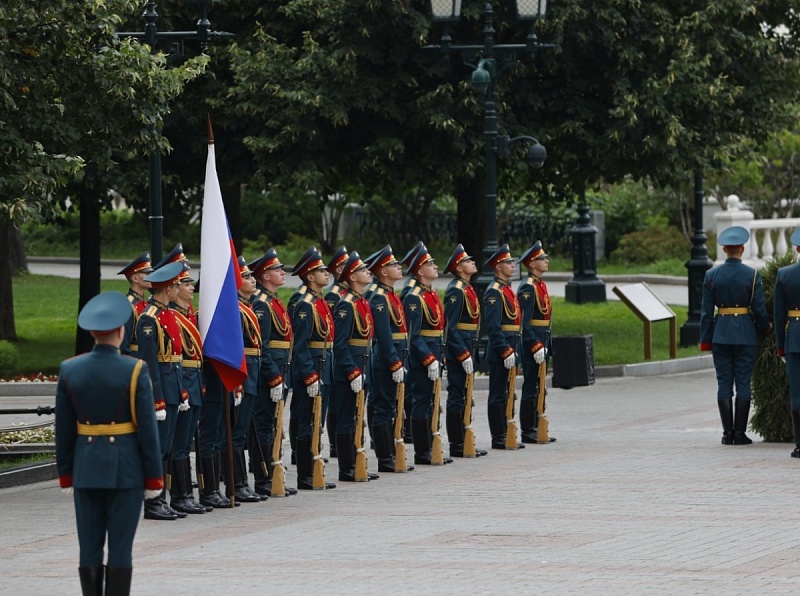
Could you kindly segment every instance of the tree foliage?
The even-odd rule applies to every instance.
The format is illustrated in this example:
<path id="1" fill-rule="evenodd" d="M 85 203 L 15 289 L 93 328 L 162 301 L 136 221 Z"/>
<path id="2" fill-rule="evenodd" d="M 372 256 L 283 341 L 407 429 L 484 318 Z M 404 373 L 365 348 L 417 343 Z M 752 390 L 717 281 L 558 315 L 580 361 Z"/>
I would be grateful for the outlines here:
<path id="1" fill-rule="evenodd" d="M 774 333 L 763 335 L 759 333 L 756 363 L 752 380 L 752 393 L 755 412 L 751 420 L 752 428 L 767 441 L 781 442 L 792 441 L 793 433 L 791 417 L 788 380 L 785 366 L 777 355 Z M 778 269 L 795 263 L 796 253 L 793 251 L 777 256 L 765 266 L 761 272 L 769 319 L 773 320 L 774 293 Z"/>
<path id="2" fill-rule="evenodd" d="M 171 100 L 181 92 L 186 82 L 201 73 L 208 58 L 201 56 L 177 68 L 167 70 L 164 55 L 152 54 L 147 46 L 116 36 L 124 15 L 139 13 L 142 4 L 134 0 L 40 0 L 34 3 L 17 0 L 8 0 L 0 6 L 0 144 L 3 148 L 0 160 L 0 224 L 4 225 L 36 215 L 48 216 L 69 197 L 66 188 L 72 186 L 72 201 L 109 201 L 107 190 L 113 187 L 113 170 L 120 161 L 151 151 L 169 151 L 169 142 L 159 133 Z M 12 300 L 6 295 L 0 303 L 0 338 L 15 338 Z M 0 261 L 8 261 L 7 232 L 0 228 Z M 0 266 L 0 287 L 10 288 L 10 270 Z"/>

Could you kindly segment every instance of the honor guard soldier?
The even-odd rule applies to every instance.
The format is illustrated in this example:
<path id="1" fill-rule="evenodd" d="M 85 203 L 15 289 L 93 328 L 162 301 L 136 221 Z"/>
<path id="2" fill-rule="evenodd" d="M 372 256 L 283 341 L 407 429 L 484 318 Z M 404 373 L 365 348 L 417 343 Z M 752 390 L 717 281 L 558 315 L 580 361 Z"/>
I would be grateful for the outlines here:
<path id="1" fill-rule="evenodd" d="M 297 400 L 291 399 L 290 406 L 289 435 L 291 451 L 291 463 L 296 465 L 296 441 L 298 429 L 297 406 Z M 308 289 L 303 279 L 292 295 L 287 304 L 287 310 L 291 320 L 297 302 L 307 293 Z M 312 245 L 303 255 L 293 268 L 291 275 L 295 276 L 307 263 L 313 257 L 318 254 L 318 250 Z"/>
<path id="2" fill-rule="evenodd" d="M 293 271 L 304 283 L 307 290 L 295 304 L 291 314 L 295 340 L 292 364 L 293 398 L 296 403 L 297 437 L 296 442 L 296 461 L 298 477 L 298 489 L 311 490 L 315 488 L 312 483 L 313 470 L 321 456 L 319 452 L 319 434 L 321 430 L 321 403 L 319 414 L 315 415 L 316 399 L 321 399 L 321 385 L 332 382 L 331 356 L 334 334 L 333 316 L 321 293 L 329 282 L 329 274 L 318 251 L 314 250 L 297 264 Z M 322 485 L 317 488 L 335 488 L 336 484 L 324 482 L 324 476 Z"/>
<path id="3" fill-rule="evenodd" d="M 179 410 L 188 406 L 189 392 L 183 387 L 182 362 L 182 341 L 180 329 L 175 313 L 169 306 L 177 296 L 180 275 L 187 269 L 185 262 L 173 262 L 156 269 L 146 277 L 146 281 L 150 282 L 153 292 L 147 307 L 140 315 L 136 330 L 139 357 L 148 364 L 153 383 L 154 401 L 164 470 L 167 475 L 167 486 L 170 485 L 169 465 Z M 161 497 L 145 501 L 144 519 L 168 520 L 186 516 L 184 512 L 179 512 L 166 505 L 166 496 L 164 492 Z"/>
<path id="4" fill-rule="evenodd" d="M 551 321 L 552 307 L 547 287 L 542 275 L 549 269 L 548 255 L 544 252 L 541 242 L 537 240 L 520 258 L 519 262 L 526 267 L 528 274 L 518 287 L 517 294 L 522 311 L 522 362 L 524 378 L 520 403 L 521 442 L 533 444 L 537 443 L 537 426 L 538 422 L 537 401 L 540 389 L 539 384 L 539 367 L 544 364 L 552 351 L 551 334 Z M 555 442 L 555 437 L 549 437 L 547 442 Z"/>
<path id="5" fill-rule="evenodd" d="M 398 293 L 401 301 L 404 301 L 409 292 L 415 288 L 418 282 L 416 277 L 412 273 L 410 269 L 412 263 L 414 259 L 422 250 L 426 250 L 423 242 L 419 241 L 413 248 L 409 250 L 400 262 L 408 268 L 407 272 L 409 277 Z M 404 415 L 403 438 L 406 444 L 413 444 L 413 436 L 411 430 L 411 425 L 413 401 L 409 392 L 404 402 Z"/>
<path id="6" fill-rule="evenodd" d="M 394 285 L 403 277 L 402 268 L 394 257 L 391 246 L 387 245 L 375 256 L 368 268 L 376 280 L 376 286 L 370 298 L 370 309 L 373 317 L 375 338 L 373 343 L 371 395 L 372 423 L 371 433 L 377 458 L 379 472 L 395 472 L 395 463 L 393 430 L 396 416 L 403 416 L 403 411 L 397 411 L 396 405 L 398 384 L 405 382 L 405 363 L 407 348 L 407 328 L 403 306 L 399 297 L 394 290 Z M 407 466 L 408 471 L 412 470 L 414 466 Z"/>
<path id="7" fill-rule="evenodd" d="M 134 335 L 139 316 L 149 302 L 144 293 L 150 288 L 150 284 L 143 280 L 153 269 L 149 251 L 144 251 L 117 273 L 125 276 L 130 285 L 127 296 L 132 310 L 132 316 L 125 324 L 125 337 L 120 347 L 121 353 L 126 354 L 135 353 L 138 348 L 134 341 Z"/>
<path id="8" fill-rule="evenodd" d="M 416 282 L 402 300 L 408 328 L 408 339 L 410 348 L 407 398 L 410 397 L 412 402 L 411 423 L 411 432 L 415 449 L 415 465 L 431 465 L 432 418 L 435 399 L 435 381 L 441 377 L 444 340 L 443 334 L 445 325 L 444 309 L 437 292 L 430 286 L 439 277 L 438 268 L 426 247 L 423 245 L 416 249 L 408 270 Z M 452 459 L 444 457 L 444 463 L 452 463 Z"/>
<path id="9" fill-rule="evenodd" d="M 338 248 L 329 262 L 327 268 L 333 279 L 332 283 L 327 292 L 325 298 L 330 310 L 334 312 L 336 305 L 348 290 L 346 280 L 342 280 L 342 271 L 348 258 L 347 247 L 343 245 Z M 322 389 L 323 399 L 323 412 L 329 440 L 329 449 L 331 458 L 337 457 L 336 442 L 336 419 L 337 407 L 335 403 L 337 393 L 332 385 L 330 386 L 323 385 Z"/>
<path id="10" fill-rule="evenodd" d="M 259 443 L 249 446 L 251 467 L 255 477 L 254 489 L 258 494 L 272 496 L 272 474 L 275 466 L 283 464 L 272 460 L 273 446 L 276 439 L 280 444 L 281 437 L 275 437 L 275 422 L 276 404 L 285 399 L 288 393 L 290 357 L 293 335 L 290 317 L 277 292 L 286 282 L 285 269 L 274 248 L 270 248 L 264 255 L 249 265 L 256 280 L 257 291 L 251 301 L 254 312 L 259 321 L 263 345 L 260 366 L 260 397 L 254 410 L 255 434 Z M 285 494 L 276 496 L 285 496 L 296 494 L 296 489 L 284 487 Z M 266 476 L 260 464 L 262 455 L 266 466 Z M 254 456 L 258 457 L 259 461 L 254 461 Z"/>
<path id="11" fill-rule="evenodd" d="M 242 256 L 237 259 L 243 284 L 238 291 L 238 301 L 244 346 L 244 351 L 247 368 L 247 377 L 243 384 L 234 394 L 234 406 L 235 418 L 231 430 L 231 441 L 233 453 L 233 488 L 229 485 L 231 477 L 230 470 L 226 469 L 226 458 L 223 458 L 224 479 L 226 483 L 228 496 L 234 495 L 237 502 L 260 502 L 267 499 L 267 495 L 259 495 L 249 486 L 244 451 L 253 420 L 253 414 L 256 403 L 260 398 L 259 378 L 262 342 L 259 320 L 253 310 L 250 300 L 256 291 L 256 281 Z"/>
<path id="12" fill-rule="evenodd" d="M 505 449 L 507 428 L 509 421 L 507 415 L 507 399 L 514 400 L 511 383 L 516 365 L 516 352 L 518 348 L 521 325 L 521 309 L 516 295 L 510 284 L 515 268 L 515 262 L 510 253 L 508 245 L 504 244 L 484 263 L 484 267 L 494 272 L 494 280 L 487 288 L 484 295 L 482 312 L 485 319 L 488 341 L 486 352 L 489 366 L 490 383 L 488 402 L 488 417 L 493 449 Z"/>
<path id="13" fill-rule="evenodd" d="M 352 252 L 340 272 L 341 280 L 347 284 L 348 290 L 336 304 L 334 312 L 335 329 L 334 352 L 334 388 L 336 395 L 334 401 L 338 409 L 336 416 L 338 424 L 335 437 L 339 469 L 339 480 L 346 482 L 364 481 L 378 478 L 378 474 L 368 474 L 362 478 L 356 478 L 356 462 L 357 450 L 363 451 L 363 395 L 369 370 L 374 326 L 369 304 L 363 297 L 363 292 L 370 283 L 372 276 L 357 252 Z M 361 445 L 356 445 L 356 424 L 360 424 Z M 361 418 L 357 420 L 357 400 L 361 393 Z"/>
<path id="14" fill-rule="evenodd" d="M 796 263 L 778 270 L 775 287 L 774 304 L 774 322 L 777 353 L 785 362 L 790 392 L 790 402 L 795 448 L 791 453 L 791 457 L 800 458 L 800 264 Z M 792 233 L 791 242 L 800 253 L 800 227 Z"/>
<path id="15" fill-rule="evenodd" d="M 444 269 L 455 277 L 446 288 L 444 306 L 447 329 L 446 334 L 446 366 L 448 383 L 447 388 L 446 425 L 451 457 L 464 457 L 465 423 L 464 417 L 467 397 L 472 400 L 472 395 L 466 396 L 467 377 L 474 374 L 474 369 L 477 358 L 477 337 L 480 319 L 480 302 L 476 292 L 470 281 L 477 269 L 474 259 L 466 252 L 462 244 L 458 244 Z M 487 454 L 486 450 L 475 449 L 475 456 L 482 456 Z"/>
<path id="16" fill-rule="evenodd" d="M 766 333 L 770 330 L 761 278 L 757 271 L 741 262 L 744 248 L 749 239 L 749 232 L 741 226 L 732 226 L 719 234 L 718 241 L 727 256 L 724 263 L 707 271 L 704 279 L 700 321 L 700 350 L 712 352 L 718 385 L 717 398 L 723 429 L 722 445 L 743 445 L 753 443 L 745 434 L 749 415 L 751 396 L 751 381 L 756 359 L 756 328 Z M 735 384 L 736 390 L 736 407 L 734 412 L 732 400 Z"/>
<path id="17" fill-rule="evenodd" d="M 80 551 L 79 574 L 83 596 L 106 594 L 126 596 L 130 593 L 132 570 L 132 546 L 142 506 L 143 490 L 146 501 L 158 497 L 164 485 L 152 386 L 147 363 L 120 354 L 119 350 L 131 312 L 129 300 L 119 292 L 107 292 L 90 299 L 79 314 L 78 325 L 93 335 L 96 344 L 91 352 L 64 361 L 60 369 L 56 393 L 55 442 L 59 482 L 64 492 L 73 494 Z M 104 547 L 108 537 L 108 559 L 104 568 Z"/>
<path id="18" fill-rule="evenodd" d="M 177 296 L 170 306 L 174 313 L 180 329 L 183 354 L 182 367 L 183 386 L 189 393 L 188 404 L 180 406 L 173 443 L 171 464 L 172 482 L 170 487 L 171 499 L 170 506 L 177 511 L 189 514 L 198 514 L 205 513 L 207 509 L 194 498 L 191 476 L 190 454 L 203 404 L 204 385 L 202 370 L 202 343 L 196 315 L 193 308 L 194 286 L 195 281 L 186 269 L 179 277 Z"/>

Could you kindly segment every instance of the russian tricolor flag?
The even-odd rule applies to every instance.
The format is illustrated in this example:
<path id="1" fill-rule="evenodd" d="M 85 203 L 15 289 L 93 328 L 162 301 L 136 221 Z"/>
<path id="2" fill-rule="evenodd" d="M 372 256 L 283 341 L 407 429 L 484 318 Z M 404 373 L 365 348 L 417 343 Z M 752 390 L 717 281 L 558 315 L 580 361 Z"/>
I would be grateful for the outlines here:
<path id="1" fill-rule="evenodd" d="M 201 270 L 202 280 L 199 304 L 199 327 L 203 343 L 203 355 L 210 360 L 228 391 L 242 384 L 247 377 L 247 373 L 237 291 L 242 283 L 235 250 L 227 220 L 216 170 L 213 137 L 209 133 L 209 142 L 201 226 Z"/>

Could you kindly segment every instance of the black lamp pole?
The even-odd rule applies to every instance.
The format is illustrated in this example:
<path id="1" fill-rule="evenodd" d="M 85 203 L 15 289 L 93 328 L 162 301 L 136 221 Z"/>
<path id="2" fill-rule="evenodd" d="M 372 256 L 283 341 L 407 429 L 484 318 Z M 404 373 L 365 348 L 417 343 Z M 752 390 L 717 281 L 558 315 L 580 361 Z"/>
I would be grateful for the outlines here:
<path id="1" fill-rule="evenodd" d="M 700 319 L 702 300 L 702 288 L 705 274 L 713 265 L 708 253 L 706 244 L 707 238 L 704 230 L 703 219 L 703 178 L 702 171 L 698 170 L 694 174 L 694 216 L 695 228 L 692 240 L 691 258 L 685 263 L 688 273 L 688 318 L 680 330 L 680 346 L 685 347 L 699 344 L 700 339 Z"/>
<path id="2" fill-rule="evenodd" d="M 123 38 L 133 38 L 143 40 L 150 48 L 152 53 L 156 53 L 158 40 L 167 40 L 172 41 L 168 56 L 168 62 L 183 55 L 182 43 L 187 39 L 197 39 L 202 49 L 206 47 L 209 39 L 234 37 L 231 33 L 211 31 L 211 26 L 208 16 L 208 8 L 211 3 L 220 0 L 186 0 L 191 3 L 198 4 L 200 12 L 196 31 L 170 31 L 158 32 L 156 25 L 157 16 L 155 0 L 148 0 L 143 15 L 145 26 L 143 32 L 119 32 L 118 35 Z M 163 211 L 162 188 L 161 155 L 157 150 L 149 155 L 149 214 L 151 249 L 151 258 L 153 263 L 160 261 L 163 253 Z"/>
<path id="3" fill-rule="evenodd" d="M 501 73 L 516 63 L 517 52 L 524 51 L 531 57 L 538 49 L 554 46 L 538 43 L 534 30 L 535 19 L 543 18 L 546 6 L 546 1 L 517 0 L 519 20 L 529 20 L 529 29 L 525 44 L 495 44 L 494 13 L 491 4 L 486 3 L 484 9 L 483 45 L 454 45 L 450 36 L 450 24 L 459 19 L 460 1 L 446 2 L 438 0 L 438 6 L 452 8 L 444 14 L 437 14 L 437 0 L 432 0 L 434 20 L 443 22 L 444 26 L 440 44 L 425 47 L 448 55 L 453 51 L 460 55 L 465 65 L 473 69 L 471 80 L 473 88 L 483 95 L 484 148 L 486 184 L 486 236 L 482 254 L 482 263 L 486 262 L 498 248 L 497 227 L 497 157 L 509 155 L 511 146 L 519 142 L 526 142 L 529 147 L 526 159 L 532 167 L 541 167 L 546 159 L 546 149 L 533 137 L 525 135 L 514 137 L 499 134 L 495 98 L 495 84 Z M 472 281 L 480 298 L 495 277 L 493 271 L 482 266 L 478 276 Z M 488 339 L 485 329 L 481 328 L 480 346 L 485 346 Z"/>
<path id="4" fill-rule="evenodd" d="M 565 298 L 566 302 L 578 304 L 602 302 L 606 302 L 606 290 L 604 282 L 597 278 L 596 273 L 597 265 L 595 240 L 597 232 L 597 228 L 591 224 L 588 206 L 582 198 L 578 208 L 578 217 L 574 225 L 570 230 L 572 237 L 573 277 L 565 286 Z"/>

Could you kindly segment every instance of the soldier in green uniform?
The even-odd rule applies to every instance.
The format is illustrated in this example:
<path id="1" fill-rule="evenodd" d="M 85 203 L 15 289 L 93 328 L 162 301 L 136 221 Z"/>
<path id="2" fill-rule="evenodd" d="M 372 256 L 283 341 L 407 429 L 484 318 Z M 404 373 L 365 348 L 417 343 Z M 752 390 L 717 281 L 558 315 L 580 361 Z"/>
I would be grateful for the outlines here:
<path id="1" fill-rule="evenodd" d="M 65 493 L 73 493 L 80 553 L 79 574 L 83 596 L 103 595 L 126 596 L 130 593 L 132 570 L 132 546 L 142 507 L 143 490 L 145 500 L 157 499 L 164 487 L 161 455 L 153 399 L 153 390 L 147 364 L 118 352 L 125 335 L 125 324 L 131 316 L 129 302 L 120 292 L 109 292 L 93 297 L 79 313 L 78 325 L 93 335 L 96 344 L 91 352 L 66 360 L 62 363 L 57 384 L 55 429 L 56 457 L 60 485 Z M 107 566 L 104 567 L 104 545 L 108 547 Z"/>

